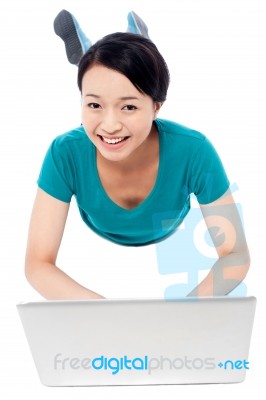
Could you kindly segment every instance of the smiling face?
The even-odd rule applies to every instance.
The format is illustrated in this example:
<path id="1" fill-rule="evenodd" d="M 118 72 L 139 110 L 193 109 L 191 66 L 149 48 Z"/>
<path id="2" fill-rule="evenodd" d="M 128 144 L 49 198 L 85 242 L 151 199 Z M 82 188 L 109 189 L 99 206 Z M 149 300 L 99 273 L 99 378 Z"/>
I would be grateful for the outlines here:
<path id="1" fill-rule="evenodd" d="M 140 93 L 125 75 L 101 65 L 94 65 L 84 74 L 82 82 L 82 122 L 85 130 L 88 136 L 102 156 L 109 161 L 122 161 L 135 154 L 141 146 L 147 145 L 150 134 L 152 130 L 154 120 L 161 106 L 159 103 L 155 103 L 150 96 Z"/>

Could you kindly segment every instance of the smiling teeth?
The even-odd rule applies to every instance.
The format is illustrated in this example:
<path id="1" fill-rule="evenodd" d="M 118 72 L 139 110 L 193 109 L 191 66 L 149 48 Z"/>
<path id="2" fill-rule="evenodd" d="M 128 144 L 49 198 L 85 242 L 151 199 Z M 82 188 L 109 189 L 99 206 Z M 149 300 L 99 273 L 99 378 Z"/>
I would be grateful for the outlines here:
<path id="1" fill-rule="evenodd" d="M 104 137 L 102 137 L 104 142 L 108 143 L 109 144 L 116 144 L 120 142 L 125 139 L 124 137 L 120 138 L 113 139 L 109 139 Z"/>

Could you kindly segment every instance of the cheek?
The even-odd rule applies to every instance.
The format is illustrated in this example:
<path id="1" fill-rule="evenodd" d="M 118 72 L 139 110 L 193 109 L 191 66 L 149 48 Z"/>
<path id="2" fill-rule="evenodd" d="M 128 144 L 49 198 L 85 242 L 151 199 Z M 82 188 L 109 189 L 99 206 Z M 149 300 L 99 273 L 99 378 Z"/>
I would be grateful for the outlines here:
<path id="1" fill-rule="evenodd" d="M 153 121 L 153 118 L 150 112 L 142 113 L 145 114 L 140 116 L 138 115 L 126 122 L 128 122 L 127 124 L 133 132 L 137 133 L 143 136 L 149 133 L 151 129 Z"/>
<path id="2" fill-rule="evenodd" d="M 148 136 L 151 130 L 153 122 L 153 119 L 151 118 L 146 118 L 139 122 L 138 127 L 138 132 L 141 137 L 145 137 Z"/>
<path id="3" fill-rule="evenodd" d="M 85 123 L 87 119 L 86 116 L 86 110 L 83 106 L 81 109 L 81 117 L 83 124 Z"/>
<path id="4" fill-rule="evenodd" d="M 83 108 L 81 113 L 81 117 L 83 125 L 86 126 L 90 127 L 91 131 L 99 122 L 97 116 L 94 115 L 90 113 L 88 113 L 88 110 Z"/>

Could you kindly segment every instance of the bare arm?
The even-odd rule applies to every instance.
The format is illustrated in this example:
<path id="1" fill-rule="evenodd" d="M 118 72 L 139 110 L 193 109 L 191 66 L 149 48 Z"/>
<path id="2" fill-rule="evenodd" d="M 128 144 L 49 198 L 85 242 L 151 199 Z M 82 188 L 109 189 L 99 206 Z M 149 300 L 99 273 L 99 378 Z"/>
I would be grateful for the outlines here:
<path id="1" fill-rule="evenodd" d="M 56 266 L 56 259 L 61 242 L 69 209 L 69 204 L 56 199 L 40 189 L 38 189 L 32 213 L 29 231 L 28 240 L 25 263 L 25 273 L 29 282 L 41 295 L 47 299 L 99 299 L 104 297 L 82 286 L 71 278 Z"/>
<path id="2" fill-rule="evenodd" d="M 244 232 L 238 211 L 232 195 L 229 190 L 227 193 L 215 202 L 205 205 L 200 205 L 202 212 L 211 237 L 217 251 L 219 257 L 206 277 L 188 296 L 210 296 L 225 295 L 232 291 L 245 277 L 248 271 L 250 264 L 250 259 L 248 247 L 246 241 Z"/>

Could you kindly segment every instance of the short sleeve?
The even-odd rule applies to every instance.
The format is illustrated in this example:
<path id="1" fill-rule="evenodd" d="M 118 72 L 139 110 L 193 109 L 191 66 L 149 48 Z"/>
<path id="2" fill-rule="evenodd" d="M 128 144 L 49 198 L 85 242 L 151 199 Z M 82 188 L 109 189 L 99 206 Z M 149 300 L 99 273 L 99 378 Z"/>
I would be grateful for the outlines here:
<path id="1" fill-rule="evenodd" d="M 202 142 L 198 149 L 193 162 L 191 182 L 191 191 L 196 195 L 197 199 L 200 204 L 207 204 L 216 200 L 224 194 L 229 187 L 230 183 L 221 160 L 217 152 L 209 140 L 205 136 Z"/>
<path id="2" fill-rule="evenodd" d="M 68 153 L 66 144 L 62 143 L 59 136 L 53 141 L 48 150 L 43 161 L 43 162 L 37 183 L 40 188 L 52 196 L 64 202 L 70 202 L 72 196 L 74 192 L 73 186 L 73 174 L 71 166 L 71 157 Z"/>

